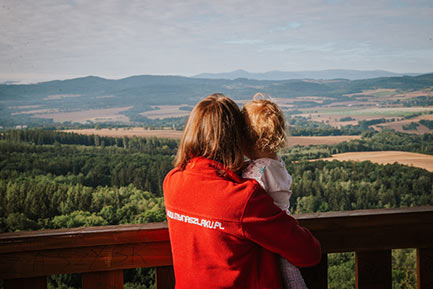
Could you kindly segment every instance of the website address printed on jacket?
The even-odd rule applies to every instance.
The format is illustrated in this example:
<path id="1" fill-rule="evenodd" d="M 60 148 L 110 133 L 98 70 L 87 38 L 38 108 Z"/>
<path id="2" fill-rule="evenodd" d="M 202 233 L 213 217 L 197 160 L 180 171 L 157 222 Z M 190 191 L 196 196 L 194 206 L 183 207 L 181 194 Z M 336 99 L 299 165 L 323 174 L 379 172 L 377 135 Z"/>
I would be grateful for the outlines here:
<path id="1" fill-rule="evenodd" d="M 170 210 L 166 210 L 167 214 L 167 216 L 171 219 L 176 220 L 187 223 L 192 224 L 211 229 L 217 229 L 224 230 L 224 228 L 220 222 L 197 218 L 184 215 L 172 212 Z"/>

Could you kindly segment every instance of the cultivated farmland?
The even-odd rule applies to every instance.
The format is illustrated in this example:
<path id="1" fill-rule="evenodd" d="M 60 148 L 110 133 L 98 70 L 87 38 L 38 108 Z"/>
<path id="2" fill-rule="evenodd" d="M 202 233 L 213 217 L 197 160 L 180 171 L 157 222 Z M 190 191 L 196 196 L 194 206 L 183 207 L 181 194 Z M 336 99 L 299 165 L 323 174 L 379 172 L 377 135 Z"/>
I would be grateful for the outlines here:
<path id="1" fill-rule="evenodd" d="M 428 155 L 416 153 L 397 151 L 376 151 L 374 152 L 354 152 L 338 154 L 334 155 L 330 158 L 326 158 L 322 160 L 333 161 L 331 160 L 346 161 L 370 161 L 375 163 L 384 164 L 391 164 L 396 162 L 400 164 L 422 168 L 427 170 L 433 172 L 433 155 Z"/>

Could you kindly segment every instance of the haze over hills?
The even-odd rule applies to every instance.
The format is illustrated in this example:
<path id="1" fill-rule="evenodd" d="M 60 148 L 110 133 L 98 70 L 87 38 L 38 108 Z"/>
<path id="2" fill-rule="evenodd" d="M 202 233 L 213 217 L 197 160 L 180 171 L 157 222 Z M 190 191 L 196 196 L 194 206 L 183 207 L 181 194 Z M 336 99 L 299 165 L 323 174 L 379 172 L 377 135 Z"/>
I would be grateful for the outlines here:
<path id="1" fill-rule="evenodd" d="M 302 97 L 320 97 L 328 102 L 340 102 L 344 100 L 358 98 L 356 95 L 352 98 L 346 95 L 361 94 L 364 90 L 387 89 L 402 91 L 412 91 L 433 88 L 433 73 L 416 76 L 385 77 L 357 80 L 338 79 L 334 80 L 260 80 L 241 78 L 233 79 L 212 79 L 172 76 L 143 75 L 114 80 L 91 76 L 66 80 L 60 80 L 24 85 L 0 84 L 0 126 L 8 126 L 28 123 L 41 114 L 83 111 L 114 108 L 123 110 L 122 114 L 127 116 L 133 121 L 143 120 L 143 112 L 160 109 L 156 106 L 164 105 L 175 106 L 194 105 L 200 99 L 207 95 L 217 92 L 223 93 L 237 100 L 250 99 L 256 92 L 262 92 L 281 99 L 292 99 L 295 109 L 318 103 L 311 103 L 307 100 L 293 100 Z"/>
<path id="2" fill-rule="evenodd" d="M 418 73 L 397 73 L 381 70 L 354 70 L 336 69 L 316 71 L 272 71 L 261 73 L 253 73 L 241 69 L 230 72 L 222 73 L 203 73 L 193 76 L 196 78 L 219 79 L 233 79 L 242 78 L 262 80 L 277 80 L 300 79 L 321 79 L 325 80 L 336 79 L 345 79 L 354 80 L 375 78 L 382 77 L 412 76 L 421 75 Z"/>

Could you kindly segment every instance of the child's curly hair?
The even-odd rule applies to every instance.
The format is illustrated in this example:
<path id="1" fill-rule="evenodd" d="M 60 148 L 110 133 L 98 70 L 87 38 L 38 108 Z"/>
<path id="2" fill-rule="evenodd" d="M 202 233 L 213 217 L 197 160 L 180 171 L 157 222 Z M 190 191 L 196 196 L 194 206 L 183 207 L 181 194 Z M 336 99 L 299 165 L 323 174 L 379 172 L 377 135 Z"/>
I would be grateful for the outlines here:
<path id="1" fill-rule="evenodd" d="M 278 105 L 270 100 L 265 98 L 267 96 L 261 93 L 258 93 L 254 96 L 253 101 L 248 102 L 243 106 L 242 111 L 247 127 L 247 134 L 249 137 L 249 141 L 251 144 L 249 148 L 256 151 L 260 151 L 272 153 L 276 152 L 286 144 L 286 132 L 284 115 Z"/>

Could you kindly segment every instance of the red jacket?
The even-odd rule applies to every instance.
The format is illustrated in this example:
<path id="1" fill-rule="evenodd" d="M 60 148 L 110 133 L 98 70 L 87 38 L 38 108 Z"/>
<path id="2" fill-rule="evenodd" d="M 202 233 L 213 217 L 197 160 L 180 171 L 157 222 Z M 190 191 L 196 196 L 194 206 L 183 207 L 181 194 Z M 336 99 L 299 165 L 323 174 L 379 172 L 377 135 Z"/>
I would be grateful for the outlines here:
<path id="1" fill-rule="evenodd" d="M 321 257 L 320 244 L 308 230 L 299 226 L 296 220 L 274 205 L 272 200 L 255 180 L 247 180 L 224 168 L 220 163 L 202 157 L 192 159 L 183 171 L 177 168 L 169 172 L 164 181 L 164 196 L 171 243 L 176 284 L 176 289 L 210 289 L 214 288 L 281 289 L 280 271 L 277 254 L 282 256 L 296 266 L 305 267 L 317 264 Z"/>

